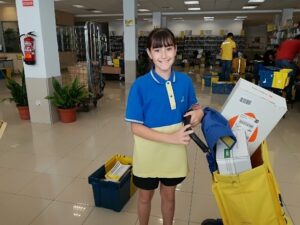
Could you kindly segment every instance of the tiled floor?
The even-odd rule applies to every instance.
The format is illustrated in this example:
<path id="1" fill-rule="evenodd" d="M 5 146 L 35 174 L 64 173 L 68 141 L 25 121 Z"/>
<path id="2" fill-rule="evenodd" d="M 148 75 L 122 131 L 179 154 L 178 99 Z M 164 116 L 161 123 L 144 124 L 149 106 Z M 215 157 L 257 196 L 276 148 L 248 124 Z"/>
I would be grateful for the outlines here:
<path id="1" fill-rule="evenodd" d="M 78 113 L 78 120 L 71 124 L 63 124 L 58 122 L 53 125 L 37 124 L 32 124 L 28 121 L 20 121 L 17 112 L 13 103 L 6 102 L 0 104 L 0 118 L 8 122 L 8 127 L 3 137 L 0 141 L 0 225 L 75 225 L 79 224 L 90 225 L 137 225 L 136 195 L 134 195 L 120 213 L 94 206 L 92 189 L 86 178 L 115 153 L 131 155 L 132 151 L 132 138 L 129 127 L 124 121 L 125 96 L 126 90 L 124 84 L 117 81 L 107 81 L 105 95 L 100 101 L 97 107 L 86 113 L 82 112 Z M 300 104 L 296 104 L 293 109 L 289 111 L 285 119 L 281 120 L 268 138 L 271 159 L 289 212 L 294 220 L 294 224 L 300 224 L 300 154 L 299 150 L 300 128 Z M 192 142 L 188 149 L 190 169 L 189 175 L 182 185 L 178 186 L 175 219 L 174 225 L 199 225 L 205 218 L 219 218 L 218 209 L 211 191 L 211 178 L 204 156 Z M 227 96 L 221 95 L 211 95 L 209 88 L 201 87 L 199 75 L 192 75 L 194 79 L 198 96 L 202 104 L 219 109 Z M 156 193 L 152 206 L 150 225 L 157 225 L 162 224 L 160 210 L 159 195 Z M 0 98 L 4 97 L 9 95 L 2 80 L 0 80 Z"/>

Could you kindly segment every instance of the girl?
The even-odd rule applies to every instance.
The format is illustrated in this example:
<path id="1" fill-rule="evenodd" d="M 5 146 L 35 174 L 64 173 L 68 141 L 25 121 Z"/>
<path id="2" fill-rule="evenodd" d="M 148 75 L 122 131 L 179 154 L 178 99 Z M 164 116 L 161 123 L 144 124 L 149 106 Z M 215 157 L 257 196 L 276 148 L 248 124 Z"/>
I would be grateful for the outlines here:
<path id="1" fill-rule="evenodd" d="M 203 116 L 203 112 L 197 101 L 191 79 L 185 74 L 172 70 L 172 66 L 175 60 L 177 48 L 174 35 L 169 29 L 163 28 L 156 28 L 149 34 L 147 44 L 147 52 L 149 57 L 155 66 L 144 76 L 138 78 L 133 84 L 129 93 L 128 98 L 125 119 L 131 123 L 131 127 L 134 138 L 133 169 L 133 181 L 138 189 L 138 216 L 140 225 L 148 225 L 151 208 L 151 201 L 155 190 L 159 185 L 161 198 L 161 208 L 164 225 L 171 225 L 173 221 L 175 206 L 175 191 L 176 185 L 182 182 L 187 175 L 188 170 L 187 161 L 186 146 L 190 141 L 189 135 L 191 131 L 186 131 L 190 127 L 199 124 Z M 182 118 L 187 115 L 191 115 L 191 125 L 182 126 Z M 194 110 L 184 113 L 190 109 Z"/>

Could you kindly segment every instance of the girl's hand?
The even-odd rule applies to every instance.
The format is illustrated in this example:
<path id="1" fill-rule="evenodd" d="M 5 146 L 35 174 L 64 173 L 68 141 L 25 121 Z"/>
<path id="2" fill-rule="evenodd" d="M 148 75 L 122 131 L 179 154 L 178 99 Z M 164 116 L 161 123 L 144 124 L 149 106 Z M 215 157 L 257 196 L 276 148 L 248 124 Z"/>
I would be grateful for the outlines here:
<path id="1" fill-rule="evenodd" d="M 195 109 L 188 112 L 183 116 L 186 116 L 191 115 L 191 119 L 190 122 L 192 126 L 193 127 L 197 126 L 202 120 L 204 114 L 202 108 L 197 108 L 199 109 Z"/>
<path id="2" fill-rule="evenodd" d="M 188 130 L 188 128 L 191 128 L 191 125 L 189 124 L 187 125 L 186 125 L 181 128 L 176 132 L 172 134 L 170 134 L 170 138 L 172 143 L 175 144 L 181 144 L 188 145 L 191 139 L 189 135 L 190 134 L 194 132 L 192 129 Z"/>

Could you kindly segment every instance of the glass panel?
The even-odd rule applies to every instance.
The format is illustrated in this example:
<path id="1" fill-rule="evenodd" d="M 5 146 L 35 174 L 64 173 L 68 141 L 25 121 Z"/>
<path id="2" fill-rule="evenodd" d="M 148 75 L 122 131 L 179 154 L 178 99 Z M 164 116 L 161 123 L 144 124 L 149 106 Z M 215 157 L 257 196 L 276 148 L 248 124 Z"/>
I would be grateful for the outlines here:
<path id="1" fill-rule="evenodd" d="M 3 32 L 4 44 L 4 48 L 6 52 L 21 52 L 20 45 L 19 33 L 18 26 L 17 22 L 2 22 Z"/>

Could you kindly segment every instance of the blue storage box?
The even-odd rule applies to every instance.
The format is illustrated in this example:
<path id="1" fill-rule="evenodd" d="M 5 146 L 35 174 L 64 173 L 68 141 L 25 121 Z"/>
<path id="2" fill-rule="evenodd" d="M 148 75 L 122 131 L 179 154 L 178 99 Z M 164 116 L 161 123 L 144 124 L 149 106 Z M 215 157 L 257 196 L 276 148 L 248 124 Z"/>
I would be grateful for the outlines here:
<path id="1" fill-rule="evenodd" d="M 124 174 L 121 179 L 117 182 L 105 180 L 105 175 L 111 168 L 111 164 L 109 167 L 107 162 L 106 164 L 102 166 L 92 174 L 88 178 L 88 183 L 92 185 L 93 191 L 94 196 L 95 206 L 114 210 L 115 211 L 120 212 L 124 206 L 130 198 L 131 194 L 133 194 L 135 190 L 131 186 L 131 173 L 132 175 L 131 169 Z M 111 161 L 110 159 L 109 164 L 115 160 L 116 160 L 116 156 Z M 125 159 L 127 158 L 122 158 Z"/>
<path id="2" fill-rule="evenodd" d="M 261 87 L 270 88 L 272 87 L 273 79 L 274 74 L 273 76 L 274 71 L 273 70 L 269 70 L 269 69 L 264 68 L 259 70 L 259 78 L 260 76 L 259 84 Z"/>
<path id="3" fill-rule="evenodd" d="M 219 94 L 230 94 L 230 93 L 234 87 L 235 85 L 234 83 L 230 82 L 213 82 L 212 85 L 212 93 Z"/>
<path id="4" fill-rule="evenodd" d="M 5 76 L 2 70 L 0 70 L 0 79 L 4 79 L 5 77 Z"/>
<path id="5" fill-rule="evenodd" d="M 224 94 L 230 94 L 233 89 L 235 85 L 235 83 L 227 82 L 229 83 L 225 83 L 224 88 Z"/>
<path id="6" fill-rule="evenodd" d="M 209 74 L 207 75 L 203 75 L 204 85 L 207 87 L 211 87 L 211 75 Z"/>

